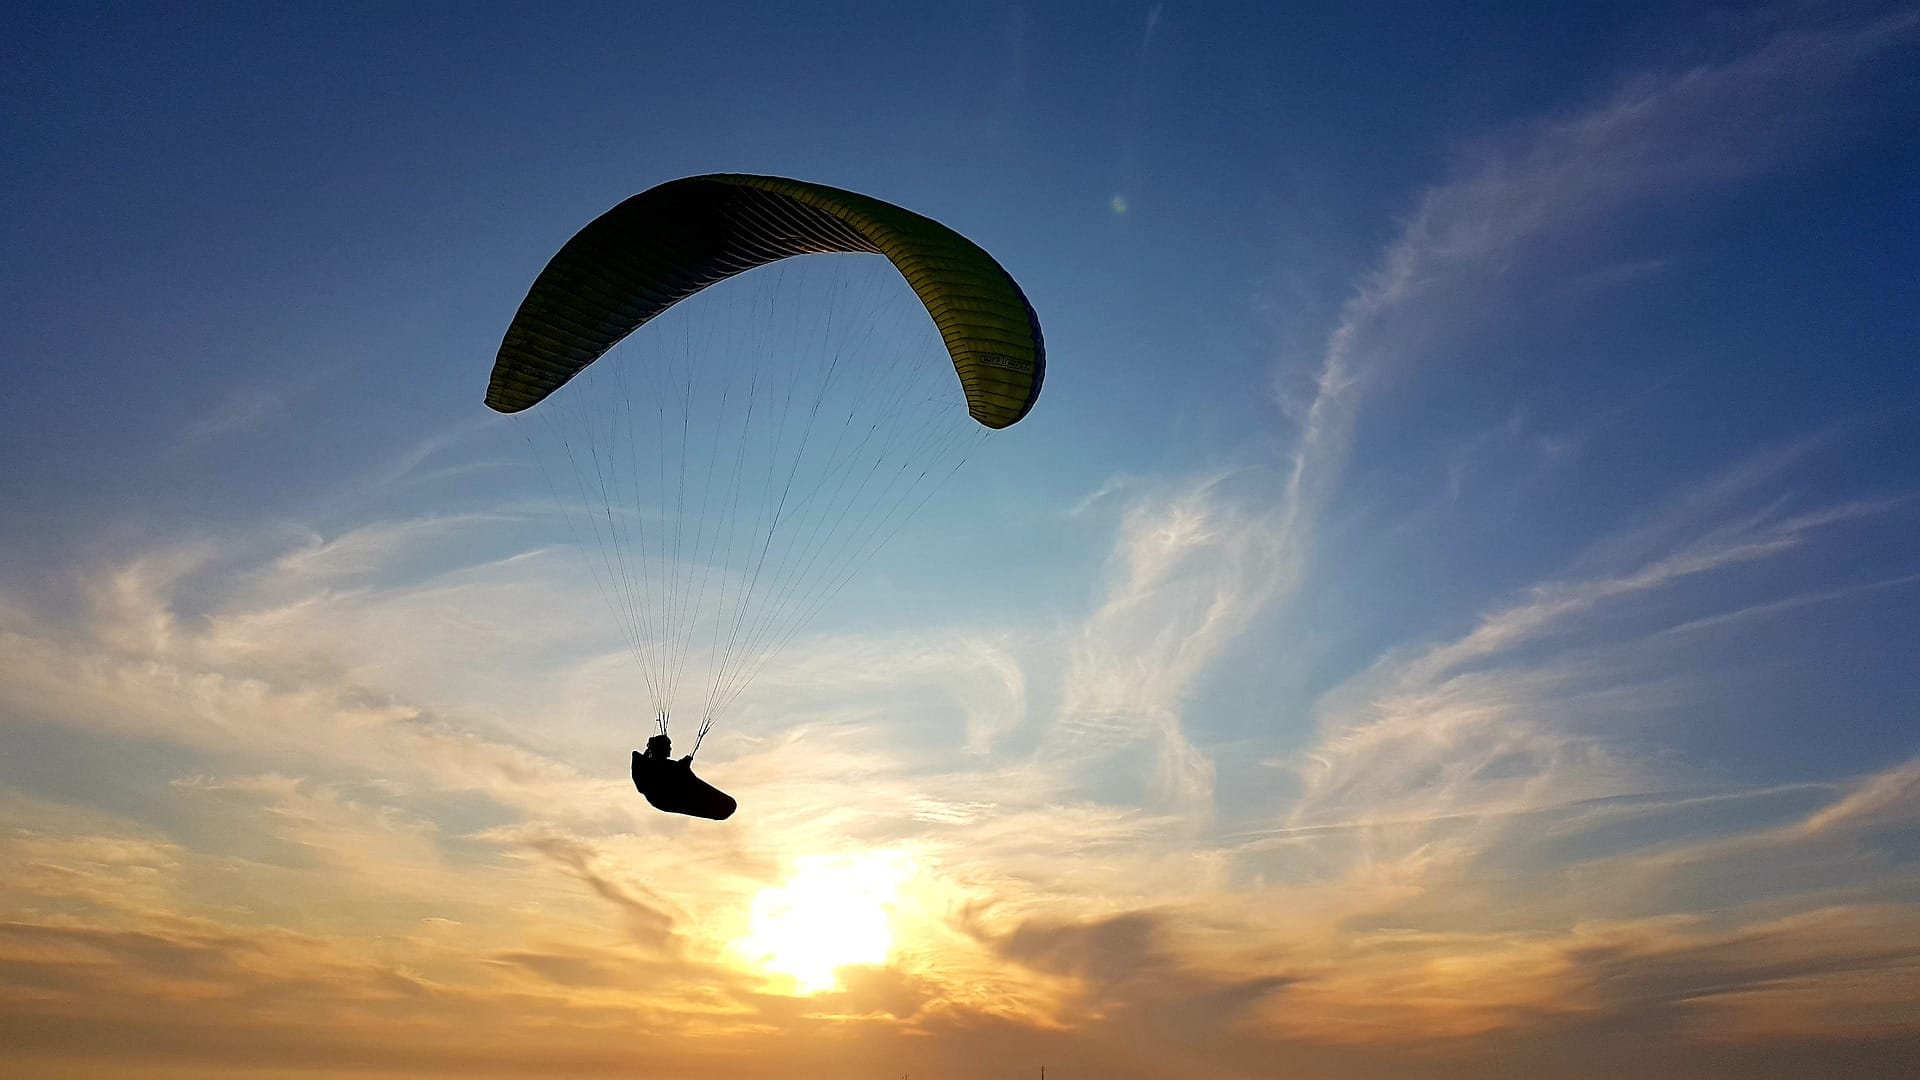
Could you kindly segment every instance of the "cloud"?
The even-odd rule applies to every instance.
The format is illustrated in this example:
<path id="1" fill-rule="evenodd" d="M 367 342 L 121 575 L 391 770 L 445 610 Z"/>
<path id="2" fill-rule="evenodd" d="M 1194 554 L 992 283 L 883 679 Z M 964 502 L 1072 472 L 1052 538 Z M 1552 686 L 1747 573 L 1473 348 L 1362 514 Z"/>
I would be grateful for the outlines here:
<path id="1" fill-rule="evenodd" d="M 1850 907 L 1824 908 L 1730 930 L 1718 930 L 1691 920 L 1660 928 L 1596 927 L 1588 932 L 1589 942 L 1568 950 L 1565 957 L 1592 1006 L 1616 1013 L 1664 1015 L 1664 1023 L 1676 1023 L 1691 1035 L 1711 1041 L 1778 1040 L 1811 1034 L 1856 1038 L 1916 1034 L 1920 1025 L 1891 1002 L 1910 999 L 1906 988 L 1920 971 L 1920 925 L 1910 907 Z"/>
<path id="2" fill-rule="evenodd" d="M 1066 516 L 1073 518 L 1085 516 L 1096 506 L 1115 495 L 1135 487 L 1140 483 L 1140 478 L 1124 474 L 1120 474 L 1106 480 L 1100 486 L 1083 497 L 1066 511 Z"/>
<path id="3" fill-rule="evenodd" d="M 227 387 L 212 403 L 203 403 L 203 409 L 184 426 L 170 452 L 179 454 L 242 432 L 249 431 L 285 414 L 298 399 L 324 384 L 325 376 L 318 373 L 308 373 L 274 384 L 258 382 Z"/>
<path id="4" fill-rule="evenodd" d="M 1318 742 L 1287 762 L 1303 790 L 1273 830 L 1254 830 L 1227 858 L 1294 912 L 1326 912 L 1333 946 L 1297 958 L 1298 981 L 1267 1020 L 1297 1037 L 1366 1040 L 1476 1034 L 1589 1012 L 1585 976 L 1567 976 L 1565 942 L 1579 934 L 1575 916 L 1653 904 L 1673 827 L 1749 872 L 1773 852 L 1771 826 L 1717 816 L 1692 823 L 1665 810 L 1726 783 L 1591 723 L 1595 716 L 1637 716 L 1676 706 L 1692 689 L 1648 666 L 1666 605 L 1711 595 L 1686 587 L 1890 521 L 1901 499 L 1867 499 L 1798 508 L 1767 490 L 1819 446 L 1818 438 L 1755 457 L 1691 489 L 1664 512 L 1616 531 L 1567 572 L 1496 606 L 1460 637 L 1388 652 L 1321 695 Z M 1287 482 L 1269 521 L 1301 551 L 1336 490 L 1362 407 L 1487 312 L 1561 276 L 1578 282 L 1582 232 L 1634 206 L 1770 168 L 1813 135 L 1814 102 L 1867 58 L 1909 36 L 1913 20 L 1905 17 L 1836 35 L 1789 34 L 1728 63 L 1633 80 L 1602 106 L 1479 146 L 1449 182 L 1428 192 L 1373 274 L 1347 304 L 1303 397 L 1281 396 L 1300 428 Z M 1809 903 L 1745 886 L 1721 898 L 1739 922 L 1764 920 L 1765 902 Z M 1904 781 L 1878 778 L 1839 806 L 1902 804 Z M 1720 610 L 1681 623 L 1695 630 L 1736 615 Z M 1899 908 L 1894 939 L 1910 939 L 1912 911 Z M 1447 964 L 1420 982 L 1421 954 Z M 1651 924 L 1622 919 L 1623 934 L 1651 933 Z M 1572 890 L 1582 880 L 1608 884 L 1591 895 Z M 1614 854 L 1594 857 L 1603 836 Z M 1868 877 L 1869 893 L 1889 879 Z"/>
<path id="5" fill-rule="evenodd" d="M 1900 500 L 1861 500 L 1792 511 L 1781 501 L 1744 505 L 1820 446 L 1823 436 L 1754 457 L 1687 491 L 1675 504 L 1595 545 L 1565 577 L 1540 583 L 1484 615 L 1460 638 L 1388 653 L 1324 693 L 1316 707 L 1322 735 L 1295 766 L 1305 789 L 1276 833 L 1288 851 L 1387 898 L 1416 894 L 1422 881 L 1462 872 L 1513 839 L 1516 821 L 1550 808 L 1687 787 L 1702 780 L 1578 725 L 1576 716 L 1670 706 L 1685 690 L 1633 672 L 1634 639 L 1595 644 L 1594 615 L 1673 595 L 1680 586 L 1746 565 L 1776 560 L 1840 531 L 1887 518 Z M 1768 170 L 1824 137 L 1819 120 L 1837 87 L 1870 58 L 1908 40 L 1916 20 L 1901 16 L 1844 30 L 1782 33 L 1743 55 L 1681 71 L 1638 75 L 1594 108 L 1519 128 L 1471 149 L 1450 179 L 1425 193 L 1372 272 L 1345 305 L 1302 396 L 1282 382 L 1281 403 L 1299 426 L 1287 480 L 1270 520 L 1293 552 L 1306 552 L 1340 479 L 1363 405 L 1430 364 L 1452 337 L 1553 282 L 1591 280 L 1589 232 L 1631 209 Z"/>
<path id="6" fill-rule="evenodd" d="M 568 873 L 588 885 L 595 894 L 615 905 L 624 913 L 629 931 L 634 940 L 656 949 L 667 949 L 673 942 L 674 916 L 665 910 L 641 887 L 616 881 L 598 868 L 598 853 L 588 844 L 576 839 L 553 834 L 535 834 L 522 841 L 530 848 L 551 859 L 566 869 Z"/>
<path id="7" fill-rule="evenodd" d="M 1845 828 L 1860 828 L 1873 825 L 1906 827 L 1915 824 L 1920 817 L 1920 758 L 1873 777 L 1842 800 L 1809 818 L 1801 828 L 1808 835 L 1833 832 Z"/>
<path id="8" fill-rule="evenodd" d="M 1519 912 L 1628 911 L 1656 886 L 1653 869 L 1674 856 L 1675 830 L 1714 851 L 1738 851 L 1741 865 L 1763 856 L 1770 830 L 1756 795 L 1742 816 L 1703 815 L 1688 824 L 1679 812 L 1708 792 L 1728 793 L 1729 779 L 1617 735 L 1616 721 L 1663 713 L 1698 699 L 1700 673 L 1673 665 L 1673 609 L 1722 603 L 1723 591 L 1687 587 L 1744 565 L 1780 560 L 1805 547 L 1878 523 L 1896 503 L 1882 499 L 1790 512 L 1762 489 L 1749 492 L 1762 506 L 1755 512 L 1724 496 L 1731 485 L 1723 478 L 1702 485 L 1712 498 L 1682 497 L 1683 512 L 1628 527 L 1623 536 L 1597 545 L 1612 574 L 1543 581 L 1482 616 L 1459 637 L 1390 652 L 1320 696 L 1318 741 L 1285 766 L 1301 780 L 1301 794 L 1276 829 L 1249 837 L 1264 866 L 1284 854 L 1297 880 L 1334 882 L 1351 891 L 1349 917 L 1357 925 L 1504 920 Z M 1612 837 L 1637 836 L 1645 850 L 1630 843 L 1599 891 L 1576 896 L 1568 877 Z M 1746 887 L 1741 899 L 1756 902 L 1767 890 Z M 1903 789 L 1889 779 L 1876 784 L 1898 797 Z M 1732 472 L 1749 479 L 1759 470 L 1745 465 Z M 1707 616 L 1685 619 L 1681 627 L 1699 627 Z M 1591 552 L 1581 568 L 1598 569 Z"/>
<path id="9" fill-rule="evenodd" d="M 1156 749 L 1155 786 L 1161 797 L 1204 814 L 1212 798 L 1213 768 L 1186 736 L 1181 717 L 1185 699 L 1251 622 L 1298 582 L 1299 562 L 1272 521 L 1224 496 L 1225 476 L 1204 479 L 1184 489 L 1138 501 L 1127 511 L 1109 568 L 1107 594 L 1074 636 L 1058 723 L 1043 748 L 1043 758 L 1095 760 L 1149 739 Z"/>
<path id="10" fill-rule="evenodd" d="M 1611 98 L 1587 110 L 1536 123 L 1478 146 L 1460 161 L 1452 178 L 1426 191 L 1374 269 L 1348 299 L 1302 394 L 1297 368 L 1282 368 L 1278 400 L 1300 425 L 1282 516 L 1295 519 L 1320 505 L 1337 481 L 1359 411 L 1368 397 L 1430 358 L 1442 342 L 1501 306 L 1513 304 L 1569 274 L 1577 281 L 1597 272 L 1578 260 L 1591 249 L 1581 234 L 1632 206 L 1729 182 L 1774 166 L 1826 132 L 1835 91 L 1872 58 L 1907 43 L 1920 21 L 1907 12 L 1845 30 L 1784 32 L 1742 56 L 1677 72 L 1649 73 L 1625 80 Z"/>

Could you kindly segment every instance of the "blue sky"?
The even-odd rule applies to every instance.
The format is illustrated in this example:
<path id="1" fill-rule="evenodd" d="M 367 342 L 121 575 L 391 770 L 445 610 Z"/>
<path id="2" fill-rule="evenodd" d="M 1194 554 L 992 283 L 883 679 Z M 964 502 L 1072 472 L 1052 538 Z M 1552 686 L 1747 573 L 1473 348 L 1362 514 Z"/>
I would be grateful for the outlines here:
<path id="1" fill-rule="evenodd" d="M 1062 1076 L 1299 1075 L 1478 1075 L 1515 1060 L 1552 1074 L 1889 1075 L 1916 1050 L 1920 793 L 1920 438 L 1919 11 L 1903 5 L 1324 6 L 1161 5 L 481 6 L 13 10 L 1 25 L 0 286 L 0 845 L 0 1031 L 39 1074 L 269 1075 L 346 1044 L 340 1075 L 458 1074 L 475 1060 L 539 1075 L 557 1052 L 579 1076 L 633 1070 L 642 1030 L 682 1074 L 971 1076 L 1048 1059 Z M 649 730 L 641 687 L 600 595 L 539 501 L 521 427 L 480 405 L 499 338 L 535 272 L 581 224 L 644 187 L 713 170 L 787 175 L 862 191 L 938 218 L 985 247 L 1023 284 L 1047 332 L 1048 382 L 1030 418 L 994 436 L 747 694 L 700 755 L 744 810 L 718 829 L 652 814 L 620 771 Z M 849 954 L 825 986 L 742 945 L 823 880 L 848 909 L 884 893 L 882 955 Z M 237 1002 L 216 1025 L 194 1003 Z"/>

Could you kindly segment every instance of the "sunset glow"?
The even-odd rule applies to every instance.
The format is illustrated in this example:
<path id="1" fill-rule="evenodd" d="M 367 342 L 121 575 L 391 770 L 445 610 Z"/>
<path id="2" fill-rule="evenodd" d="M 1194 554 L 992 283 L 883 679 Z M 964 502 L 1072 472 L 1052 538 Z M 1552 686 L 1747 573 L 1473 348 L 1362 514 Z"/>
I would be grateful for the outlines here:
<path id="1" fill-rule="evenodd" d="M 789 976 L 802 994 L 812 994 L 835 986 L 835 970 L 845 965 L 885 963 L 893 941 L 892 910 L 901 886 L 913 872 L 912 862 L 901 855 L 882 852 L 856 856 L 799 858 L 786 883 L 763 890 L 752 900 L 750 933 L 737 944 L 738 951 L 768 972 Z"/>

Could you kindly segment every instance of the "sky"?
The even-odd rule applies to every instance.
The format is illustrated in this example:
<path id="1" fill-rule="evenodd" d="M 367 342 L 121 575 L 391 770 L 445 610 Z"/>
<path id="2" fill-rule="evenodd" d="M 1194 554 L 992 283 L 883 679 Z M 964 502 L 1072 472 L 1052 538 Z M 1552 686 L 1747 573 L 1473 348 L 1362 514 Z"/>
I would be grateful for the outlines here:
<path id="1" fill-rule="evenodd" d="M 10 5 L 0 16 L 0 837 L 0 1072 L 33 1077 L 500 1077 L 1109 1078 L 1900 1075 L 1920 1051 L 1920 567 L 1920 8 L 1902 4 L 1162 4 Z M 963 464 L 721 715 L 697 766 L 741 805 L 724 824 L 655 813 L 624 772 L 655 707 L 591 564 L 530 455 L 529 421 L 481 405 L 502 332 L 546 259 L 589 219 L 651 185 L 705 172 L 769 173 L 849 188 L 931 215 L 982 245 L 1022 284 L 1046 333 L 1047 382 L 1026 420 L 976 439 Z"/>

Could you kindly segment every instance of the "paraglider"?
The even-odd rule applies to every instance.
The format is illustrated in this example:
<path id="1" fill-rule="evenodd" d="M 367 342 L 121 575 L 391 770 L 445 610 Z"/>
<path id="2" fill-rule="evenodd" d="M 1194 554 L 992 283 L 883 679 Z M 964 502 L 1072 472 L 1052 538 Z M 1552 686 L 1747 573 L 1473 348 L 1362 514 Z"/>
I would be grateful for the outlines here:
<path id="1" fill-rule="evenodd" d="M 735 801 L 691 774 L 692 756 L 673 761 L 665 731 L 688 664 L 704 659 L 701 735 L 957 467 L 983 430 L 1004 429 L 1028 415 L 1041 389 L 1046 357 L 1038 319 L 1018 283 L 984 250 L 940 223 L 866 195 L 770 175 L 714 174 L 673 180 L 626 199 L 573 235 L 538 275 L 503 337 L 485 399 L 497 412 L 518 413 L 545 402 L 556 472 L 572 476 L 553 490 L 579 504 L 569 520 L 653 696 L 662 732 L 632 758 L 635 787 L 661 810 L 725 820 Z M 598 378 L 596 360 L 656 319 L 667 324 L 633 337 L 648 354 Z M 912 322 L 886 322 L 885 292 L 908 295 Z M 773 289 L 775 299 L 729 291 L 740 287 Z M 877 263 L 885 280 L 858 276 Z"/>
<path id="2" fill-rule="evenodd" d="M 632 777 L 636 788 L 657 810 L 723 821 L 731 816 L 738 806 L 734 799 L 695 775 L 691 768 L 693 754 L 676 761 L 672 758 L 671 741 L 665 730 L 667 720 L 661 717 L 662 731 L 649 739 L 646 751 L 634 751 L 632 757 Z"/>

